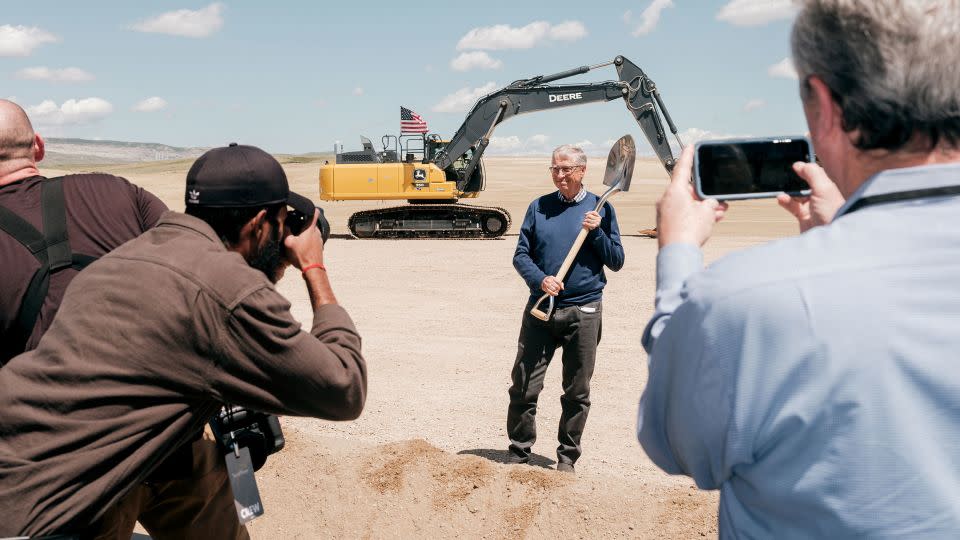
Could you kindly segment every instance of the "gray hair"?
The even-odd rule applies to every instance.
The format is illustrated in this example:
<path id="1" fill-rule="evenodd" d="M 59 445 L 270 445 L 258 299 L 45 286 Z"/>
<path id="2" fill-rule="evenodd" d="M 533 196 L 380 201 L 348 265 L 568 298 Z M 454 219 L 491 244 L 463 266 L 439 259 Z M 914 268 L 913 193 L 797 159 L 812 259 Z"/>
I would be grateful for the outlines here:
<path id="1" fill-rule="evenodd" d="M 568 144 L 565 144 L 555 148 L 552 154 L 554 158 L 559 155 L 565 155 L 572 158 L 578 165 L 586 165 L 587 159 L 585 152 L 580 147 Z"/>
<path id="2" fill-rule="evenodd" d="M 916 135 L 929 140 L 930 150 L 943 142 L 954 148 L 960 143 L 960 0 L 797 0 L 801 7 L 793 28 L 791 44 L 794 63 L 801 81 L 801 95 L 805 100 L 809 91 L 809 76 L 814 75 L 823 80 L 841 109 L 844 131 L 860 130 L 855 145 L 862 150 L 877 149 L 898 150 Z"/>

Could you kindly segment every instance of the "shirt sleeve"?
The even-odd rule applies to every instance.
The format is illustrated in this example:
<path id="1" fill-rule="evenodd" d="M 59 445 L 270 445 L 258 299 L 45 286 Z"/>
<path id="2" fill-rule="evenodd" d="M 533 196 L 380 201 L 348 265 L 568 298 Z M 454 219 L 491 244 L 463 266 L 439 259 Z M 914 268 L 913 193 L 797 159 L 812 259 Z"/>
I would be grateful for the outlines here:
<path id="1" fill-rule="evenodd" d="M 544 279 L 547 275 L 533 260 L 531 253 L 535 239 L 535 222 L 536 200 L 529 205 L 519 232 L 518 241 L 513 260 L 513 264 L 516 270 L 532 291 L 539 290 Z"/>
<path id="2" fill-rule="evenodd" d="M 620 270 L 623 266 L 625 259 L 619 228 L 615 212 L 612 205 L 606 202 L 601 210 L 602 214 L 600 226 L 593 230 L 588 237 L 590 244 L 605 266 L 614 271 Z"/>
<path id="3" fill-rule="evenodd" d="M 132 183 L 130 184 L 136 203 L 141 224 L 142 232 L 148 230 L 154 227 L 164 212 L 168 211 L 168 207 L 156 196 L 147 190 Z"/>
<path id="4" fill-rule="evenodd" d="M 300 325 L 291 315 L 289 302 L 272 288 L 264 287 L 245 297 L 227 316 L 218 365 L 214 365 L 210 374 L 213 390 L 225 402 L 277 414 L 308 416 L 336 420 L 349 420 L 358 417 L 364 405 L 367 386 L 366 365 L 361 353 L 361 339 L 350 317 L 342 307 L 332 304 L 319 306 L 314 313 L 313 327 L 309 333 L 301 330 Z"/>
<path id="5" fill-rule="evenodd" d="M 656 264 L 656 277 L 655 310 L 642 335 L 642 345 L 649 355 L 654 344 L 673 314 L 687 296 L 684 287 L 685 281 L 703 268 L 703 255 L 699 248 L 691 244 L 671 244 L 661 249 L 658 254 Z"/>
<path id="6" fill-rule="evenodd" d="M 702 253 L 695 245 L 673 244 L 662 249 L 658 255 L 655 312 L 643 335 L 643 344 L 649 355 L 648 381 L 640 401 L 637 431 L 639 441 L 652 461 L 668 473 L 690 475 L 701 489 L 714 489 L 720 486 L 729 473 L 723 458 L 730 417 L 734 375 L 726 372 L 727 364 L 713 361 L 718 351 L 714 342 L 715 329 L 707 327 L 703 305 L 690 297 L 684 282 L 702 269 Z"/>

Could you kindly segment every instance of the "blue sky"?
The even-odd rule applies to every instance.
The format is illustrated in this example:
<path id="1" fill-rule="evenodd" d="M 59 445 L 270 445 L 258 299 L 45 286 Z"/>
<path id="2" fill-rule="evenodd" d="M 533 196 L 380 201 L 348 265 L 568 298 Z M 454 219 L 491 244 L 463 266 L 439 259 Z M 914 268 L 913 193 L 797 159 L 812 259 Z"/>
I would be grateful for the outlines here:
<path id="1" fill-rule="evenodd" d="M 793 12 L 789 0 L 566 2 L 353 2 L 196 2 L 191 0 L 144 2 L 92 1 L 49 4 L 6 3 L 0 23 L 0 97 L 12 98 L 27 109 L 41 134 L 52 136 L 164 143 L 179 146 L 217 146 L 233 141 L 257 145 L 273 152 L 329 151 L 338 140 L 348 149 L 358 149 L 360 134 L 379 142 L 381 135 L 398 133 L 401 104 L 423 115 L 432 132 L 451 137 L 478 96 L 519 79 L 605 62 L 622 53 L 653 78 L 686 143 L 702 137 L 800 134 L 806 131 L 788 48 Z M 582 143 L 589 152 L 604 154 L 610 141 L 627 132 L 642 140 L 640 130 L 620 101 L 517 116 L 498 126 L 489 153 L 540 154 L 562 143 Z M 611 65 L 562 82 L 596 82 L 617 79 L 615 68 Z"/>

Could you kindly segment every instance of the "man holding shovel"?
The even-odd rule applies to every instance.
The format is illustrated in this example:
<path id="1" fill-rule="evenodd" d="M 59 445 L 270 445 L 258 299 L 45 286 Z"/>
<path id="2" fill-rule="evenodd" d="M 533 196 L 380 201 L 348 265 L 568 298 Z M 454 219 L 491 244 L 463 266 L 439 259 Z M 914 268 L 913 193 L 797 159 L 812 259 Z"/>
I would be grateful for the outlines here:
<path id="1" fill-rule="evenodd" d="M 596 349 L 601 336 L 602 292 L 606 282 L 604 265 L 617 272 L 624 264 L 624 254 L 614 209 L 608 202 L 595 212 L 601 197 L 586 190 L 582 183 L 586 168 L 586 156 L 579 147 L 563 145 L 554 150 L 549 170 L 557 190 L 540 197 L 529 205 L 520 231 L 513 265 L 530 288 L 530 298 L 524 310 L 515 364 L 513 368 L 507 423 L 510 458 L 513 463 L 527 463 L 536 437 L 535 415 L 538 397 L 542 389 L 547 368 L 557 348 L 562 347 L 563 384 L 562 409 L 558 435 L 557 470 L 574 473 L 574 464 L 581 454 L 580 442 L 590 406 L 589 387 L 594 368 Z M 556 309 L 537 317 L 530 312 L 543 293 L 552 296 Z M 582 229 L 586 235 L 570 263 L 564 264 L 572 243 Z"/>

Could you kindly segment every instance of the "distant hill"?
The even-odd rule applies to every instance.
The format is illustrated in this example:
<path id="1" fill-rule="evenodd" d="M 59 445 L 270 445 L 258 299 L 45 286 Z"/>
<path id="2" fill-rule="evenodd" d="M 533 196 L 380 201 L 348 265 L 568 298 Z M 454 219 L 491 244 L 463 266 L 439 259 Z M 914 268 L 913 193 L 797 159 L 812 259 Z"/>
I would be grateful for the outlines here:
<path id="1" fill-rule="evenodd" d="M 65 138 L 46 138 L 46 154 L 42 164 L 46 168 L 59 168 L 95 165 L 99 166 L 120 165 L 129 165 L 156 162 L 170 162 L 184 160 L 193 160 L 210 148 L 203 147 L 177 147 L 159 143 L 153 143 Z M 303 154 L 274 154 L 281 163 L 309 163 L 333 158 L 330 152 L 314 152 Z"/>
<path id="2" fill-rule="evenodd" d="M 46 154 L 43 165 L 50 167 L 85 164 L 118 164 L 185 159 L 198 157 L 207 149 L 198 147 L 176 147 L 164 144 L 100 140 L 89 140 L 69 138 L 47 138 L 46 143 Z"/>

